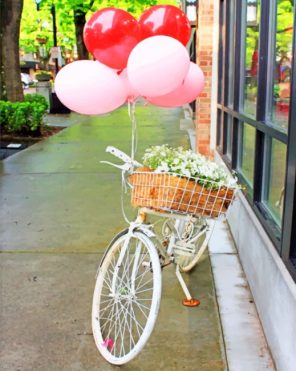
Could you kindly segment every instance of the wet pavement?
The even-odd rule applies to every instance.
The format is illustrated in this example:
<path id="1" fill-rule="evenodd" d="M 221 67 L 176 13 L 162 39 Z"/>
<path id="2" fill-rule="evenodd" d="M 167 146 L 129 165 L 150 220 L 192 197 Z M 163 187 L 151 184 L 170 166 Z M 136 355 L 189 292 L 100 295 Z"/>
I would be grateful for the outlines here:
<path id="1" fill-rule="evenodd" d="M 100 160 L 114 160 L 104 149 L 110 144 L 128 153 L 130 149 L 131 125 L 126 106 L 110 114 L 99 117 L 80 117 L 76 115 L 72 122 L 68 119 L 68 127 L 56 135 L 4 160 L 0 166 L 0 194 L 1 300 L 1 370 L 114 370 L 119 368 L 108 364 L 103 360 L 96 349 L 92 336 L 90 319 L 92 292 L 94 287 L 96 270 L 104 249 L 115 233 L 126 227 L 121 211 L 120 198 L 121 180 L 119 171 L 106 165 L 100 164 Z M 181 305 L 183 294 L 174 274 L 173 267 L 166 268 L 163 273 L 163 291 L 160 312 L 155 329 L 147 345 L 137 358 L 121 368 L 125 370 L 190 370 L 209 371 L 224 370 L 226 366 L 212 275 L 209 259 L 206 254 L 196 269 L 186 277 L 190 290 L 202 301 L 198 308 L 186 308 Z M 175 146 L 189 146 L 187 134 L 179 130 L 182 109 L 165 109 L 139 105 L 136 110 L 138 125 L 138 160 L 149 145 L 168 143 Z M 131 218 L 135 213 L 126 198 L 127 213 Z"/>

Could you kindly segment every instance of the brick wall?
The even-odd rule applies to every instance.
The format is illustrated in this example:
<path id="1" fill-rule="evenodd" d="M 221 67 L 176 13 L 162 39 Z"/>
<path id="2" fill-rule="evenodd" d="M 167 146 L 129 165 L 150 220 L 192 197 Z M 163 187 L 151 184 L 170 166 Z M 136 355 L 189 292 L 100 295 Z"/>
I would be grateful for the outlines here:
<path id="1" fill-rule="evenodd" d="M 213 48 L 213 31 L 214 9 L 214 0 L 198 0 L 198 21 L 196 45 L 197 64 L 200 66 L 204 73 L 205 77 L 205 86 L 202 93 L 200 95 L 197 100 L 196 111 L 196 118 L 195 122 L 196 128 L 196 147 L 197 151 L 208 156 L 211 155 L 210 146 L 211 115 L 211 98 L 212 92 L 211 88 L 212 82 L 212 70 Z"/>

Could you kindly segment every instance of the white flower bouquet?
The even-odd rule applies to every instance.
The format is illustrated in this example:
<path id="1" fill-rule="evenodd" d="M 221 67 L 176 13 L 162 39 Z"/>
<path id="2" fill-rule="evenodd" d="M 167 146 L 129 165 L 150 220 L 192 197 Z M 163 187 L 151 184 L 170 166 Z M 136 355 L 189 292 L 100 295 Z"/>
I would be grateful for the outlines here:
<path id="1" fill-rule="evenodd" d="M 132 205 L 139 207 L 148 207 L 160 211 L 170 211 L 196 215 L 214 218 L 226 212 L 234 197 L 235 190 L 238 188 L 236 181 L 224 168 L 200 154 L 197 154 L 190 150 L 186 150 L 181 147 L 176 148 L 172 148 L 167 145 L 154 146 L 146 150 L 143 159 L 144 168 L 140 168 L 129 177 L 131 183 L 133 187 L 132 194 Z"/>
<path id="2" fill-rule="evenodd" d="M 161 146 L 154 146 L 146 150 L 143 159 L 143 165 L 157 172 L 157 173 L 168 172 L 174 175 L 189 178 L 197 178 L 201 184 L 207 185 L 207 180 L 209 180 L 208 185 L 210 186 L 215 181 L 217 187 L 222 186 L 230 187 L 236 185 L 236 179 L 230 175 L 220 166 L 216 162 L 211 161 L 201 154 L 195 153 L 192 151 L 183 149 L 183 147 L 173 148 L 166 145 Z"/>

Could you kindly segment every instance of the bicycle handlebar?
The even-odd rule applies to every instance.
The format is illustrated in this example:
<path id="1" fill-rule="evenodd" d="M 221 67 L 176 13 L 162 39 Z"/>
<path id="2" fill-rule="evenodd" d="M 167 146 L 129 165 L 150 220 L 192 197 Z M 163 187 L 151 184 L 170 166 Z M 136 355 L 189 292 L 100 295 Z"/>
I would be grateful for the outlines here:
<path id="1" fill-rule="evenodd" d="M 120 159 L 125 163 L 128 164 L 138 167 L 144 166 L 135 160 L 132 160 L 132 158 L 120 150 L 112 146 L 108 146 L 106 149 L 106 152 L 111 154 Z"/>

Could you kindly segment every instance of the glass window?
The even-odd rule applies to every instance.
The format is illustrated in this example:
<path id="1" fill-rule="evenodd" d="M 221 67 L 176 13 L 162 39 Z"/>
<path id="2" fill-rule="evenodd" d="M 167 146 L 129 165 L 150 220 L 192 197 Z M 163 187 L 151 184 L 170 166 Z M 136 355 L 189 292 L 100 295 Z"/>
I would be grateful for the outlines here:
<path id="1" fill-rule="evenodd" d="M 251 187 L 253 186 L 254 163 L 255 147 L 255 140 L 256 132 L 255 128 L 248 124 L 243 123 L 241 127 L 241 143 L 242 143 L 240 155 L 239 168 L 240 171 Z"/>
<path id="2" fill-rule="evenodd" d="M 246 8 L 246 18 L 245 39 L 244 72 L 243 99 L 243 108 L 244 112 L 254 117 L 256 116 L 256 109 L 257 91 L 258 83 L 257 79 L 258 71 L 259 49 L 259 33 L 260 11 L 260 0 L 248 0 Z"/>
<path id="3" fill-rule="evenodd" d="M 273 72 L 274 74 L 273 82 L 272 117 L 271 119 L 274 126 L 282 131 L 287 132 L 290 100 L 291 67 L 292 59 L 292 49 L 293 27 L 293 13 L 294 11 L 292 1 L 282 0 L 277 0 L 276 21 L 275 51 Z"/>
<path id="4" fill-rule="evenodd" d="M 232 155 L 232 133 L 233 121 L 232 116 L 228 115 L 227 118 L 227 135 L 226 152 L 227 156 L 231 159 Z"/>
<path id="5" fill-rule="evenodd" d="M 226 163 L 237 171 L 241 182 L 246 186 L 246 196 L 255 212 L 261 214 L 259 219 L 296 281 L 296 227 L 294 186 L 296 173 L 294 167 L 296 142 L 294 145 L 288 137 L 288 122 L 291 138 L 295 138 L 296 110 L 291 109 L 290 102 L 294 103 L 296 81 L 292 78 L 296 63 L 291 57 L 295 51 L 294 29 L 295 17 L 294 0 L 239 0 L 225 1 L 220 0 L 220 21 L 218 97 L 218 114 L 217 137 L 218 149 Z M 258 95 L 265 107 L 258 107 L 259 102 Z M 259 39 L 264 40 L 264 45 L 259 45 Z M 287 168 L 289 177 L 285 185 Z M 287 141 L 292 148 L 287 147 Z M 287 207 L 283 211 L 285 202 Z"/>
<path id="6" fill-rule="evenodd" d="M 221 151 L 222 147 L 222 118 L 222 114 L 220 109 L 218 109 L 217 112 L 217 138 L 216 140 L 217 146 Z"/>
<path id="7" fill-rule="evenodd" d="M 267 160 L 266 165 L 268 169 L 268 173 L 266 181 L 266 191 L 264 201 L 274 219 L 279 226 L 281 225 L 283 209 L 284 201 L 284 195 L 285 191 L 284 187 L 285 181 L 286 157 L 286 145 L 283 143 L 275 139 L 271 139 L 271 150 Z M 268 165 L 268 160 L 270 161 Z"/>

